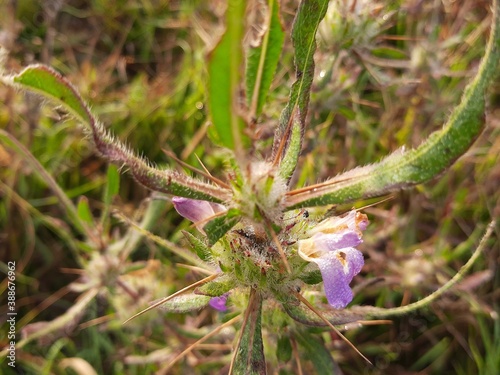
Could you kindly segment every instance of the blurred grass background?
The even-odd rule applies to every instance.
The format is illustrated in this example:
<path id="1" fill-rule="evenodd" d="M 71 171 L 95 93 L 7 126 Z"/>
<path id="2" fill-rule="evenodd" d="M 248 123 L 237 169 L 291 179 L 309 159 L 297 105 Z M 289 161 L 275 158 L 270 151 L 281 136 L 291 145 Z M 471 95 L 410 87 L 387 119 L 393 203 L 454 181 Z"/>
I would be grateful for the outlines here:
<path id="1" fill-rule="evenodd" d="M 0 42 L 7 50 L 3 69 L 14 73 L 31 63 L 40 62 L 53 66 L 73 83 L 105 125 L 139 152 L 157 164 L 171 163 L 161 149 L 170 150 L 190 164 L 198 166 L 197 155 L 212 173 L 222 177 L 223 153 L 205 136 L 208 124 L 205 105 L 206 56 L 223 27 L 224 1 L 73 0 L 17 1 L 0 1 Z M 377 160 L 404 145 L 415 146 L 440 127 L 460 97 L 467 80 L 473 76 L 483 52 L 490 25 L 489 1 L 346 0 L 334 1 L 319 33 L 316 74 L 300 171 L 294 178 L 296 185 L 314 183 L 345 170 Z M 371 221 L 362 249 L 368 261 L 359 280 L 382 276 L 384 280 L 361 289 L 353 302 L 387 307 L 402 305 L 425 296 L 444 283 L 465 263 L 490 219 L 500 217 L 500 86 L 498 81 L 492 85 L 485 130 L 467 154 L 437 180 L 396 195 L 391 201 L 366 209 Z M 159 366 L 219 323 L 222 318 L 207 309 L 198 314 L 176 315 L 153 311 L 124 327 L 120 322 L 154 299 L 165 296 L 200 278 L 199 274 L 178 265 L 178 257 L 149 240 L 143 240 L 122 266 L 143 266 L 123 276 L 133 290 L 126 292 L 121 284 L 106 285 L 82 316 L 64 330 L 28 344 L 17 352 L 17 372 L 39 374 L 89 373 L 76 366 L 80 357 L 99 374 L 152 374 Z M 353 343 L 375 363 L 369 367 L 335 335 L 323 332 L 322 338 L 345 374 L 495 374 L 500 367 L 499 276 L 498 240 L 494 240 L 486 254 L 457 289 L 427 309 L 382 326 L 370 326 L 346 331 Z M 18 333 L 28 324 L 52 320 L 67 311 L 79 296 L 67 286 L 82 275 L 78 258 L 88 259 L 121 237 L 127 228 L 114 216 L 108 228 L 94 228 L 103 239 L 103 248 L 75 254 L 70 241 L 58 235 L 57 226 L 73 234 L 55 195 L 18 153 L 0 143 L 0 247 L 3 272 L 7 261 L 17 261 Z M 103 209 L 102 199 L 108 165 L 98 157 L 83 130 L 61 112 L 35 98 L 0 85 L 0 126 L 24 144 L 74 202 L 86 196 L 92 215 L 98 217 Z M 253 153 L 266 156 L 277 117 L 285 104 L 294 74 L 291 44 L 288 38 L 265 113 L 259 124 L 262 139 Z M 199 374 L 224 373 L 234 332 L 228 331 L 190 356 L 171 373 Z M 120 178 L 120 190 L 111 208 L 139 222 L 150 194 L 125 173 Z M 184 246 L 179 229 L 188 227 L 166 202 L 159 206 L 160 217 L 151 231 L 164 238 Z M 271 347 L 267 356 L 271 373 L 294 373 L 294 362 L 278 365 Z M 289 31 L 297 2 L 282 1 L 284 28 Z M 0 309 L 2 322 L 7 313 L 3 303 Z M 3 361 L 1 365 L 6 374 L 13 373 Z M 7 284 L 1 283 L 2 297 Z M 7 337 L 0 336 L 2 348 Z"/>

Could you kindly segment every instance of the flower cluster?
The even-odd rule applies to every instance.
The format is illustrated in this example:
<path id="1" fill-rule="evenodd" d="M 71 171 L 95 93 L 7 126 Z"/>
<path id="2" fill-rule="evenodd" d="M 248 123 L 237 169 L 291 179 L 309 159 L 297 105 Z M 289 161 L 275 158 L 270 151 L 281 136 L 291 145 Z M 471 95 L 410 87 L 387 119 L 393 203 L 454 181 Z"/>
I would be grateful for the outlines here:
<path id="1" fill-rule="evenodd" d="M 303 260 L 317 264 L 323 279 L 326 297 L 329 303 L 333 308 L 340 309 L 344 308 L 352 301 L 353 295 L 349 285 L 355 275 L 359 273 L 364 263 L 363 256 L 355 247 L 362 242 L 362 231 L 366 229 L 368 222 L 367 216 L 354 210 L 341 217 L 330 217 L 312 226 L 297 241 L 288 241 L 298 249 L 298 254 Z M 207 221 L 227 210 L 223 205 L 200 200 L 196 200 L 185 198 L 173 197 L 172 201 L 176 210 L 182 216 L 192 221 L 200 232 L 205 234 L 203 227 Z M 220 296 L 211 298 L 209 305 L 221 311 L 226 311 L 226 303 L 229 293 Z M 287 252 L 292 255 L 297 252 Z"/>

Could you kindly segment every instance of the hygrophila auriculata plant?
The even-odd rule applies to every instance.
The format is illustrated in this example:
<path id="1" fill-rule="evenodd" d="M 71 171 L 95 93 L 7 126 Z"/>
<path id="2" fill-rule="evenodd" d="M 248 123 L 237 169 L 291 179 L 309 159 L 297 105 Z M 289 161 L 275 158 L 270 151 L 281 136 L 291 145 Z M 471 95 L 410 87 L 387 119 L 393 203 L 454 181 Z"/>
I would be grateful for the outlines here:
<path id="1" fill-rule="evenodd" d="M 484 246 L 483 240 L 471 259 L 453 279 L 427 298 L 404 307 L 387 309 L 364 306 L 345 307 L 354 299 L 349 285 L 364 265 L 363 254 L 357 247 L 370 220 L 357 208 L 337 216 L 330 213 L 328 206 L 385 196 L 393 192 L 428 181 L 447 168 L 468 149 L 483 127 L 485 92 L 496 72 L 500 53 L 500 32 L 498 26 L 498 0 L 493 5 L 493 21 L 487 49 L 476 75 L 466 88 L 461 101 L 442 128 L 431 135 L 416 149 L 400 149 L 379 162 L 351 170 L 312 186 L 297 187 L 292 184 L 302 147 L 314 69 L 315 36 L 328 7 L 327 0 L 302 0 L 298 8 L 292 30 L 296 75 L 287 104 L 277 120 L 272 147 L 268 156 L 255 156 L 255 125 L 261 116 L 280 56 L 285 35 L 281 24 L 279 1 L 269 0 L 262 34 L 256 45 L 243 50 L 245 2 L 229 0 L 226 15 L 226 30 L 208 60 L 208 105 L 213 125 L 213 139 L 226 150 L 226 179 L 222 180 L 202 171 L 195 170 L 203 179 L 191 177 L 171 169 L 160 169 L 135 154 L 105 130 L 71 84 L 51 68 L 40 65 L 29 66 L 17 75 L 2 75 L 2 83 L 38 93 L 59 103 L 86 126 L 97 150 L 104 159 L 127 168 L 137 181 L 151 190 L 168 195 L 178 213 L 193 222 L 200 236 L 185 232 L 185 237 L 202 261 L 197 263 L 212 275 L 156 303 L 140 313 L 161 305 L 166 311 L 187 312 L 209 305 L 222 312 L 246 302 L 246 309 L 223 324 L 220 328 L 241 321 L 241 328 L 235 344 L 229 373 L 262 374 L 266 372 L 261 325 L 262 313 L 281 311 L 300 323 L 315 326 L 327 326 L 335 330 L 337 325 L 404 314 L 427 304 L 450 288 L 472 264 Z M 303 295 L 309 286 L 322 283 L 327 303 Z M 318 371 L 328 370 L 328 361 L 316 364 Z M 187 353 L 183 352 L 162 370 L 166 372 L 172 364 Z M 240 92 L 243 80 L 245 89 L 244 101 Z M 288 324 L 284 316 L 277 324 Z M 284 335 L 293 336 L 288 330 Z"/>

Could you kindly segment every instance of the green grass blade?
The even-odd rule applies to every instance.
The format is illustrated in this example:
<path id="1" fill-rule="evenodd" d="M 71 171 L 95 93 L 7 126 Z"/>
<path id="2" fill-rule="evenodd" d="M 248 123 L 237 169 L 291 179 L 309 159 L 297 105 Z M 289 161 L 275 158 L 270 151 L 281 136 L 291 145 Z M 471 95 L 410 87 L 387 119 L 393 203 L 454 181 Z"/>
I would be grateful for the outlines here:
<path id="1" fill-rule="evenodd" d="M 485 103 L 485 92 L 498 70 L 498 64 L 500 57 L 500 39 L 499 2 L 495 0 L 492 30 L 484 58 L 475 77 L 465 90 L 460 104 L 455 108 L 448 121 L 441 130 L 434 133 L 418 148 L 407 151 L 398 151 L 378 163 L 349 171 L 321 184 L 289 192 L 286 205 L 288 209 L 342 203 L 382 195 L 424 182 L 436 176 L 450 166 L 459 157 L 464 154 L 484 128 L 484 122 L 483 118 Z"/>
<path id="2" fill-rule="evenodd" d="M 316 34 L 319 24 L 324 17 L 328 6 L 328 0 L 308 0 L 300 3 L 295 19 L 292 31 L 292 39 L 295 52 L 295 58 L 296 80 L 292 86 L 289 102 L 281 114 L 278 129 L 276 130 L 273 147 L 273 154 L 276 162 L 285 159 L 287 163 L 280 163 L 280 175 L 285 178 L 289 178 L 295 169 L 300 151 L 309 101 L 315 66 L 313 57 L 316 49 Z M 282 147 L 287 144 L 286 150 Z"/>
<path id="3" fill-rule="evenodd" d="M 222 145 L 237 152 L 242 149 L 242 122 L 238 114 L 238 90 L 241 78 L 242 49 L 243 25 L 244 14 L 246 3 L 241 0 L 229 0 L 226 15 L 226 30 L 218 44 L 212 52 L 208 66 L 209 76 L 209 104 L 212 120 L 219 139 Z"/>
<path id="4" fill-rule="evenodd" d="M 107 170 L 106 183 L 103 198 L 104 207 L 101 214 L 101 226 L 106 228 L 109 218 L 109 213 L 113 198 L 115 196 L 119 193 L 120 179 L 118 168 L 114 165 L 109 165 Z"/>
<path id="5" fill-rule="evenodd" d="M 220 202 L 225 200 L 229 194 L 227 190 L 215 187 L 172 170 L 161 170 L 154 168 L 145 160 L 135 155 L 121 142 L 109 134 L 90 112 L 87 106 L 71 83 L 51 68 L 40 65 L 34 65 L 26 68 L 18 75 L 0 77 L 1 81 L 8 85 L 21 88 L 29 91 L 38 93 L 64 106 L 76 117 L 92 131 L 92 137 L 96 147 L 103 157 L 112 162 L 121 166 L 125 164 L 130 170 L 135 179 L 149 189 L 169 194 L 198 199 Z"/>
<path id="6" fill-rule="evenodd" d="M 50 188 L 57 198 L 61 206 L 65 209 L 69 222 L 82 234 L 88 237 L 93 238 L 91 230 L 85 222 L 81 220 L 77 208 L 72 201 L 68 198 L 66 194 L 49 173 L 45 169 L 36 158 L 32 155 L 30 151 L 23 146 L 18 140 L 9 133 L 1 129 L 0 130 L 0 141 L 13 149 L 30 165 L 33 170 Z"/>
<path id="7" fill-rule="evenodd" d="M 93 227 L 94 221 L 90 207 L 88 198 L 84 196 L 81 196 L 78 201 L 77 208 L 78 215 L 80 219 L 81 220 Z"/>
<path id="8" fill-rule="evenodd" d="M 113 165 L 108 166 L 106 184 L 104 195 L 104 203 L 108 206 L 111 204 L 113 197 L 119 193 L 120 179 L 119 173 L 117 167 Z"/>
<path id="9" fill-rule="evenodd" d="M 247 103 L 250 109 L 250 114 L 249 118 L 252 120 L 257 119 L 261 112 L 269 91 L 276 70 L 283 46 L 284 38 L 284 33 L 280 19 L 280 8 L 278 0 L 268 0 L 268 6 L 269 14 L 268 18 L 267 29 L 263 37 L 262 44 L 257 47 L 249 49 L 246 70 L 246 87 Z"/>

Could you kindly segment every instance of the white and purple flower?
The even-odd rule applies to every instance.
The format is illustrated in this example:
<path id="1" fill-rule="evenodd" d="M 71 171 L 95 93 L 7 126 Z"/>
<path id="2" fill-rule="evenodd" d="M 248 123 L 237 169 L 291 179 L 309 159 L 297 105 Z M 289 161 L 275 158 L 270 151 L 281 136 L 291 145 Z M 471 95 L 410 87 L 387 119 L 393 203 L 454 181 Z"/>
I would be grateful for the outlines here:
<path id="1" fill-rule="evenodd" d="M 353 300 L 353 294 L 349 286 L 354 276 L 360 272 L 364 264 L 363 254 L 354 248 L 362 242 L 362 230 L 366 229 L 368 222 L 367 216 L 353 210 L 343 217 L 331 217 L 320 223 L 309 231 L 310 238 L 298 241 L 298 251 L 300 256 L 307 261 L 317 263 L 323 278 L 326 297 L 330 305 L 338 310 L 344 308 Z"/>

